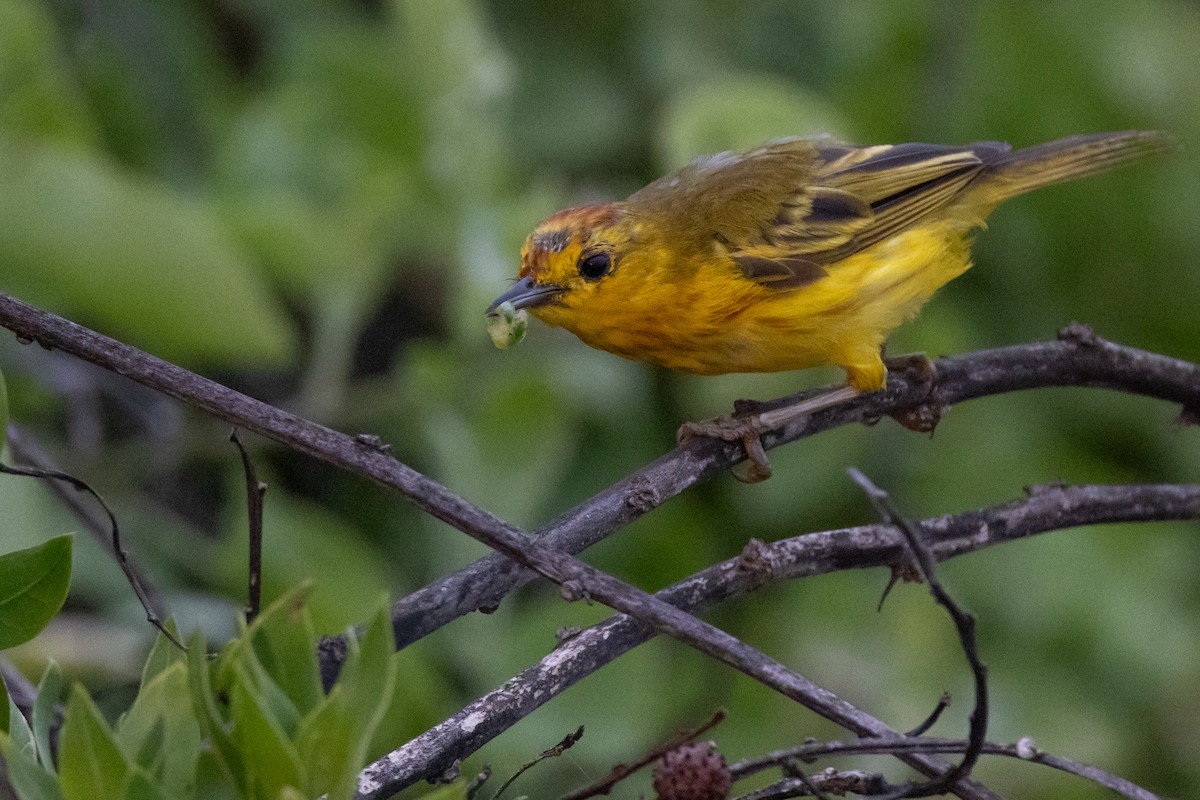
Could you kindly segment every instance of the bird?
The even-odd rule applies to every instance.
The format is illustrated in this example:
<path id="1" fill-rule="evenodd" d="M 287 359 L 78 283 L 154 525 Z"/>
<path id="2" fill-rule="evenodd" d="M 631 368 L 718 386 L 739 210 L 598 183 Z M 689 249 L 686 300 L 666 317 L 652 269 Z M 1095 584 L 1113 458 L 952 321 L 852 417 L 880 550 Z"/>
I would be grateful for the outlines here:
<path id="1" fill-rule="evenodd" d="M 1041 187 L 1086 176 L 1171 148 L 1171 139 L 1160 132 L 1133 130 L 1073 136 L 1021 149 L 993 140 L 959 146 L 918 143 L 858 146 L 827 137 L 774 139 L 751 150 L 703 156 L 647 185 L 624 200 L 574 207 L 555 213 L 538 224 L 523 243 L 517 280 L 486 309 L 488 314 L 526 310 L 545 323 L 567 329 L 589 346 L 670 369 L 699 375 L 788 371 L 826 365 L 839 365 L 846 373 L 846 386 L 783 411 L 752 419 L 686 424 L 680 433 L 743 440 L 760 478 L 770 471 L 757 436 L 798 416 L 886 387 L 887 369 L 882 351 L 888 333 L 913 316 L 939 288 L 970 268 L 973 236 L 999 202 Z"/>

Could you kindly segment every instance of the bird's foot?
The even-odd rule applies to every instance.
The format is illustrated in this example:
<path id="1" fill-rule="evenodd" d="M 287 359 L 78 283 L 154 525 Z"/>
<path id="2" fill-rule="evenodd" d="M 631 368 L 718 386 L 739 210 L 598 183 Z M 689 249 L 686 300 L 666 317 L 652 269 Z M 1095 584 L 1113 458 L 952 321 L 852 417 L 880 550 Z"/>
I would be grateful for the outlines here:
<path id="1" fill-rule="evenodd" d="M 680 443 L 699 436 L 714 438 L 729 442 L 741 442 L 750 462 L 745 474 L 734 473 L 736 478 L 747 483 L 761 482 L 769 478 L 772 473 L 760 436 L 769 431 L 776 430 L 797 419 L 853 398 L 859 393 L 848 386 L 810 397 L 793 404 L 741 417 L 724 415 L 708 421 L 684 423 L 677 432 L 677 438 Z"/>
<path id="2" fill-rule="evenodd" d="M 917 385 L 922 388 L 922 400 L 915 405 L 889 414 L 900 424 L 913 432 L 933 433 L 946 408 L 936 397 L 937 372 L 935 364 L 923 353 L 916 353 L 886 358 L 885 363 L 890 372 L 903 372 L 915 378 Z"/>
<path id="3" fill-rule="evenodd" d="M 677 441 L 682 444 L 693 438 L 699 437 L 714 438 L 729 442 L 741 442 L 745 450 L 749 464 L 745 472 L 741 474 L 733 472 L 734 477 L 746 483 L 755 483 L 767 480 L 773 474 L 760 436 L 765 430 L 758 427 L 756 423 L 757 417 L 738 418 L 724 414 L 715 418 L 699 422 L 684 422 L 676 433 Z"/>

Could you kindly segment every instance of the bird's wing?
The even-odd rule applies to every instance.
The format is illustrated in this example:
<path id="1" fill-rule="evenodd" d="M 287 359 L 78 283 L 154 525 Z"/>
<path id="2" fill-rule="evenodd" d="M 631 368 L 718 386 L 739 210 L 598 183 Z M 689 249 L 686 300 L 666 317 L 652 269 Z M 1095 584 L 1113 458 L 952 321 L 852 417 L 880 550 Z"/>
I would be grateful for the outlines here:
<path id="1" fill-rule="evenodd" d="M 861 148 L 831 144 L 817 147 L 818 166 L 808 183 L 779 202 L 777 213 L 761 230 L 761 235 L 729 254 L 745 275 L 765 285 L 779 289 L 795 288 L 822 278 L 833 263 L 887 239 L 949 205 L 987 164 L 1009 151 L 1007 144 L 987 142 L 961 147 L 913 143 Z"/>

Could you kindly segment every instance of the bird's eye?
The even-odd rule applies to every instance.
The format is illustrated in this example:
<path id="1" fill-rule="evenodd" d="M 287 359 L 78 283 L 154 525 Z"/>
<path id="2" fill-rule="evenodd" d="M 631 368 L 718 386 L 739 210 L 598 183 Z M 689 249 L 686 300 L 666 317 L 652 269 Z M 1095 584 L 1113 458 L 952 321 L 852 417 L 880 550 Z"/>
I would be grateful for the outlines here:
<path id="1" fill-rule="evenodd" d="M 578 272 L 585 280 L 592 281 L 598 280 L 610 272 L 611 268 L 611 257 L 609 253 L 604 251 L 600 251 L 582 255 L 578 263 Z"/>

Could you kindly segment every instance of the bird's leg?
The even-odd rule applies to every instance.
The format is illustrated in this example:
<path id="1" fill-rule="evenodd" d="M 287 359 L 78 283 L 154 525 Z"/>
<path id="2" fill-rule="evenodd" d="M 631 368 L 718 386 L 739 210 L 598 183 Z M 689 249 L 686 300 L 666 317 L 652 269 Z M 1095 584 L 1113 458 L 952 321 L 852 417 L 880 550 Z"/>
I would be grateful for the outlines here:
<path id="1" fill-rule="evenodd" d="M 677 438 L 680 443 L 699 436 L 719 439 L 731 442 L 740 441 L 745 449 L 750 463 L 745 476 L 736 476 L 746 483 L 762 482 L 771 476 L 772 471 L 760 438 L 763 433 L 777 429 L 797 419 L 853 398 L 860 393 L 849 385 L 788 405 L 744 417 L 720 416 L 714 419 L 701 422 L 685 422 L 677 431 Z"/>

